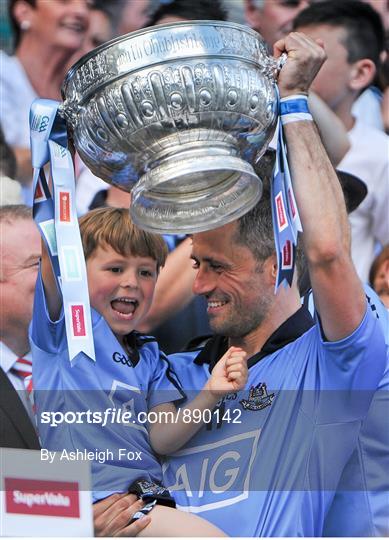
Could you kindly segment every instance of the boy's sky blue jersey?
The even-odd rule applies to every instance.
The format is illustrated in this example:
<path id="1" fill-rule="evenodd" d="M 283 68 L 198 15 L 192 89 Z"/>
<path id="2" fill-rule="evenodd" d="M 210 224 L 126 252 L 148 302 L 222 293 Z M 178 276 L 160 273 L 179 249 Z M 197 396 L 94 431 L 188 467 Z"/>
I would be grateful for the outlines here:
<path id="1" fill-rule="evenodd" d="M 324 536 L 348 536 L 352 537 L 369 536 L 389 536 L 389 313 L 377 295 L 369 286 L 365 284 L 365 291 L 370 308 L 380 322 L 384 335 L 387 351 L 387 360 L 384 374 L 380 381 L 367 415 L 363 423 L 358 437 L 357 446 L 344 470 L 336 493 L 325 521 Z"/>
<path id="2" fill-rule="evenodd" d="M 179 506 L 213 522 L 231 536 L 321 536 L 324 520 L 343 469 L 355 447 L 361 423 L 366 415 L 373 395 L 384 369 L 385 346 L 377 319 L 368 309 L 359 327 L 348 337 L 338 342 L 324 341 L 318 324 L 314 325 L 308 313 L 302 308 L 285 322 L 267 341 L 260 352 L 249 359 L 249 379 L 244 391 L 224 397 L 211 415 L 211 420 L 179 451 L 164 462 L 164 483 L 172 492 Z M 227 349 L 227 339 L 214 336 L 203 349 L 169 356 L 174 368 L 190 400 L 190 390 L 195 392 L 204 385 L 209 376 L 209 370 Z"/>
<path id="3" fill-rule="evenodd" d="M 33 362 L 34 391 L 39 431 L 42 447 L 52 450 L 85 451 L 110 451 L 107 461 L 100 463 L 97 458 L 91 462 L 94 497 L 100 499 L 113 493 L 126 491 L 131 483 L 140 477 L 160 483 L 162 478 L 161 466 L 150 447 L 145 418 L 138 415 L 159 404 L 182 399 L 183 393 L 167 358 L 159 349 L 155 339 L 133 333 L 134 343 L 133 355 L 129 356 L 123 349 L 105 321 L 96 311 L 92 310 L 93 331 L 96 354 L 96 363 L 81 353 L 70 365 L 67 348 L 64 315 L 55 324 L 49 320 L 40 274 L 36 288 L 33 317 L 30 333 Z M 42 412 L 75 413 L 90 411 L 103 414 L 109 408 L 133 413 L 129 423 L 109 422 L 103 427 L 102 422 L 90 423 L 84 414 L 80 422 L 64 422 L 54 427 L 42 421 Z M 68 415 L 70 420 L 75 416 Z"/>

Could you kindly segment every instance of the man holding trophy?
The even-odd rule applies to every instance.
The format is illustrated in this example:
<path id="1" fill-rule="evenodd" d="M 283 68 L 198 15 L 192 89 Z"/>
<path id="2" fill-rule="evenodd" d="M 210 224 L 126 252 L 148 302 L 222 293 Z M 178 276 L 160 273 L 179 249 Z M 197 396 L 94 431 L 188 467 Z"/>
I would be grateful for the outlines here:
<path id="1" fill-rule="evenodd" d="M 252 210 L 237 221 L 211 231 L 193 234 L 192 256 L 197 273 L 193 290 L 207 299 L 210 324 L 216 335 L 195 351 L 169 356 L 184 388 L 196 389 L 208 376 L 218 356 L 226 346 L 239 346 L 248 353 L 249 377 L 246 391 L 220 401 L 208 427 L 201 430 L 181 451 L 168 458 L 165 470 L 165 480 L 180 506 L 195 512 L 221 527 L 228 535 L 255 536 L 321 536 L 325 516 L 344 466 L 353 448 L 360 424 L 366 414 L 385 360 L 381 333 L 374 316 L 367 307 L 362 287 L 350 258 L 349 245 L 349 227 L 341 187 L 306 109 L 300 106 L 301 113 L 291 110 L 293 101 L 301 101 L 324 59 L 322 47 L 302 34 L 293 33 L 275 44 L 276 57 L 286 50 L 288 58 L 279 75 L 278 84 L 281 100 L 281 119 L 287 144 L 294 190 L 303 228 L 302 239 L 317 308 L 316 324 L 310 321 L 301 305 L 295 282 L 274 294 L 277 266 L 268 201 L 263 200 Z M 290 103 L 284 114 L 282 105 Z"/>
<path id="2" fill-rule="evenodd" d="M 178 231 L 193 234 L 192 258 L 197 272 L 193 291 L 206 297 L 208 317 L 215 336 L 194 350 L 169 356 L 188 400 L 203 387 L 224 350 L 235 345 L 247 353 L 249 373 L 246 389 L 222 397 L 215 408 L 199 419 L 204 424 L 182 449 L 163 459 L 164 483 L 180 508 L 199 515 L 232 536 L 320 536 L 340 475 L 355 446 L 355 440 L 385 366 L 385 347 L 378 321 L 367 307 L 364 291 L 351 261 L 349 227 L 342 190 L 307 108 L 307 91 L 326 57 L 322 45 L 297 32 L 274 44 L 275 57 L 288 56 L 278 76 L 279 104 L 273 78 L 275 63 L 268 60 L 262 43 L 253 31 L 228 23 L 204 22 L 170 25 L 133 34 L 132 41 L 109 53 L 102 47 L 71 70 L 64 85 L 65 111 L 77 149 L 90 168 L 115 185 L 133 193 L 131 213 L 134 221 L 145 229 L 161 233 Z M 300 228 L 317 310 L 315 323 L 301 305 L 293 270 L 298 232 Z M 251 164 L 264 153 L 280 113 L 277 159 L 270 197 L 261 197 L 261 184 Z M 107 520 L 118 522 L 118 508 L 114 502 L 103 510 Z M 122 530 L 119 526 L 109 532 L 120 536 Z M 129 77 L 124 83 L 118 78 L 125 72 Z M 212 59 L 207 65 L 205 50 Z M 262 61 L 261 70 L 252 67 Z"/>

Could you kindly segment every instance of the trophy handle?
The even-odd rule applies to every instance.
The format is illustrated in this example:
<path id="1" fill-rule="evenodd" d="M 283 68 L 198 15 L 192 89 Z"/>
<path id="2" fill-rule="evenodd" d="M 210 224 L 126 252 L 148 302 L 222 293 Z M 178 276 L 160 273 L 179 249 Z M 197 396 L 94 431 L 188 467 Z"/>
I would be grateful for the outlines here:
<path id="1" fill-rule="evenodd" d="M 287 61 L 288 54 L 285 52 L 281 54 L 281 55 L 278 59 L 274 60 L 276 61 L 276 75 L 277 77 L 279 73 Z"/>
<path id="2" fill-rule="evenodd" d="M 81 107 L 74 103 L 72 103 L 65 101 L 59 105 L 58 110 L 59 115 L 62 117 L 71 128 L 73 130 L 75 129 L 77 124 L 77 120 Z"/>
<path id="3" fill-rule="evenodd" d="M 285 64 L 287 60 L 287 53 L 283 52 L 280 57 L 276 59 L 272 56 L 267 56 L 264 61 L 262 59 L 262 67 L 261 71 L 267 76 L 273 79 L 273 80 L 277 80 L 280 71 Z"/>

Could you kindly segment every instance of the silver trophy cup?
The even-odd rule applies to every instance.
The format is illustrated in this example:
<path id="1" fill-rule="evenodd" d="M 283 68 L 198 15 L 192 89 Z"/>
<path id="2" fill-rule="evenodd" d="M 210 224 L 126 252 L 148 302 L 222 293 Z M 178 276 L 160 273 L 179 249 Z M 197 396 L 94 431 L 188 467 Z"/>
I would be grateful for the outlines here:
<path id="1" fill-rule="evenodd" d="M 79 155 L 94 174 L 111 184 L 132 193 L 131 214 L 134 222 L 146 230 L 162 233 L 195 233 L 221 226 L 241 216 L 253 207 L 261 197 L 262 183 L 252 168 L 266 150 L 273 134 L 277 119 L 277 98 L 275 84 L 276 61 L 268 55 L 263 39 L 255 31 L 237 24 L 213 21 L 191 21 L 147 28 L 116 39 L 101 46 L 84 57 L 69 70 L 62 89 L 64 101 L 62 108 Z"/>

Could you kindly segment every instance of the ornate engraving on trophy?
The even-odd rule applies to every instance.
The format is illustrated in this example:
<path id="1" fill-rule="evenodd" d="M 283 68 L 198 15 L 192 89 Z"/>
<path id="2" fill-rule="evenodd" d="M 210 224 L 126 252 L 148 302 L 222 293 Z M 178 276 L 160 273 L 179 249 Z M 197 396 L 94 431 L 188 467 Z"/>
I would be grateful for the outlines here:
<path id="1" fill-rule="evenodd" d="M 76 71 L 76 84 L 80 91 L 84 92 L 92 88 L 96 88 L 102 83 L 110 79 L 113 73 L 111 63 L 104 52 L 103 52 L 90 59 Z"/>
<path id="2" fill-rule="evenodd" d="M 255 36 L 238 30 L 233 28 L 227 28 L 220 26 L 216 26 L 215 29 L 219 34 L 223 43 L 224 50 L 223 52 L 229 51 L 233 54 L 254 58 L 257 61 L 267 57 L 266 50 L 263 44 Z"/>
<path id="3" fill-rule="evenodd" d="M 181 93 L 177 92 L 173 92 L 170 96 L 170 104 L 171 106 L 177 113 L 182 110 L 183 106 L 183 97 Z"/>
<path id="4" fill-rule="evenodd" d="M 160 36 L 155 32 L 156 36 L 146 37 L 140 36 L 122 47 L 116 63 L 119 72 L 132 68 L 134 62 L 145 60 L 149 62 L 160 61 L 162 56 L 171 55 L 181 57 L 186 53 L 192 55 L 195 53 L 200 53 L 204 50 L 212 50 L 216 53 L 221 51 L 222 43 L 218 35 L 210 27 L 207 33 L 201 33 L 193 31 L 182 31 L 174 33 L 170 31 L 160 32 Z"/>
<path id="5" fill-rule="evenodd" d="M 215 22 L 188 22 L 146 29 L 120 38 L 90 54 L 69 72 L 63 88 L 65 116 L 70 119 L 69 127 L 73 132 L 76 147 L 81 157 L 93 172 L 107 181 L 127 191 L 133 190 L 131 213 L 135 222 L 146 229 L 161 233 L 172 232 L 196 232 L 220 225 L 238 217 L 251 208 L 261 195 L 261 183 L 252 165 L 264 152 L 272 136 L 276 121 L 275 62 L 268 54 L 261 38 L 250 29 L 233 23 Z"/>

